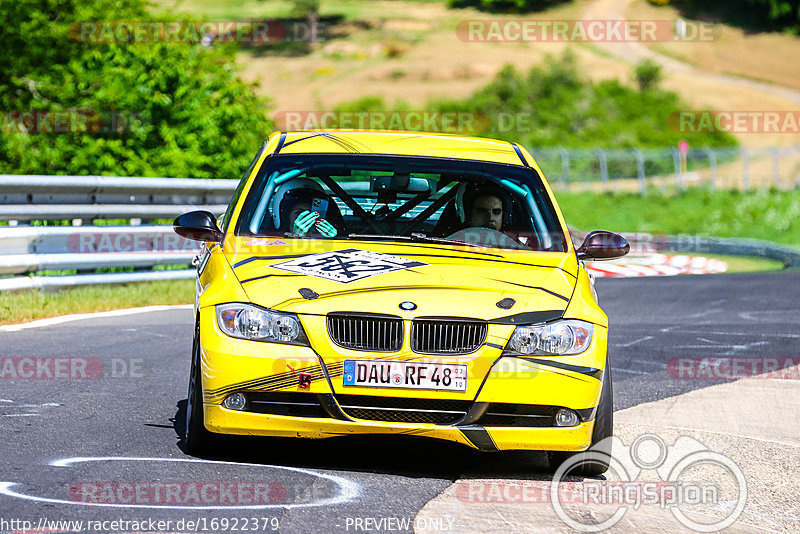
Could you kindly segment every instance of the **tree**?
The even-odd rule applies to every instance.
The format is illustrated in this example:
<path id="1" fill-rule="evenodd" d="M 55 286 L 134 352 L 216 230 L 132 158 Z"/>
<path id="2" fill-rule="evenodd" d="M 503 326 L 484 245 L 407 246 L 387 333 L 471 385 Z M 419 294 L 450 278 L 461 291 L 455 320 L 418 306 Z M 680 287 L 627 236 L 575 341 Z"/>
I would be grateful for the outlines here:
<path id="1" fill-rule="evenodd" d="M 97 0 L 85 3 L 78 0 L 18 0 L 0 3 L 0 23 L 4 29 L 4 54 L 0 55 L 0 110 L 82 113 L 104 120 L 99 129 L 89 126 L 71 133 L 14 133 L 15 122 L 2 123 L 5 135 L 0 135 L 0 172 L 31 174 L 69 174 L 238 178 L 270 130 L 264 99 L 256 98 L 251 87 L 239 79 L 234 61 L 235 45 L 204 47 L 194 42 L 76 42 L 75 24 L 81 21 L 147 20 L 148 16 L 143 0 Z M 108 118 L 119 121 L 109 127 Z"/>
<path id="2" fill-rule="evenodd" d="M 649 58 L 646 58 L 638 63 L 635 68 L 634 75 L 641 92 L 657 88 L 662 78 L 661 66 L 653 60 Z"/>
<path id="3" fill-rule="evenodd" d="M 293 6 L 292 12 L 296 16 L 303 17 L 307 19 L 309 27 L 308 38 L 309 45 L 318 42 L 320 0 L 292 0 Z"/>

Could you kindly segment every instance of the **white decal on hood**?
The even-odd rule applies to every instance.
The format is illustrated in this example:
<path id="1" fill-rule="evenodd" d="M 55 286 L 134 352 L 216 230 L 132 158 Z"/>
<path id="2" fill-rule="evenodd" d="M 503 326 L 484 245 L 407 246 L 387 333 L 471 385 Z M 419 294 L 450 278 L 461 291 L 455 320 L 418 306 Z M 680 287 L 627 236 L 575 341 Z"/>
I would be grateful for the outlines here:
<path id="1" fill-rule="evenodd" d="M 317 277 L 342 283 L 348 283 L 381 274 L 427 265 L 428 264 L 398 256 L 357 249 L 344 249 L 340 250 L 310 255 L 270 265 L 271 267 L 299 274 Z"/>

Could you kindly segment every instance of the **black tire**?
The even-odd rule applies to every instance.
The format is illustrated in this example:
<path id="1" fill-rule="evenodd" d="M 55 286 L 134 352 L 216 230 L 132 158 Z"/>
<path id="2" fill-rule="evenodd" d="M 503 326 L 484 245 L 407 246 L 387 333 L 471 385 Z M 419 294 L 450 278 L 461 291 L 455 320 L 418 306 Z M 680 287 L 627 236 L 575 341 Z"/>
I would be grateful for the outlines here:
<path id="1" fill-rule="evenodd" d="M 574 462 L 574 464 L 565 475 L 591 477 L 599 476 L 608 470 L 611 456 L 611 441 L 605 439 L 613 436 L 613 390 L 610 366 L 607 362 L 604 374 L 601 395 L 597 410 L 590 448 L 585 452 L 578 452 L 552 451 L 548 452 L 549 469 L 555 472 L 561 464 L 578 456 L 582 458 Z"/>
<path id="2" fill-rule="evenodd" d="M 200 365 L 199 323 L 195 330 L 193 345 L 191 367 L 187 399 L 186 416 L 185 443 L 186 451 L 192 455 L 201 455 L 213 452 L 217 439 L 214 435 L 205 428 L 204 421 L 203 402 L 202 381 Z"/>

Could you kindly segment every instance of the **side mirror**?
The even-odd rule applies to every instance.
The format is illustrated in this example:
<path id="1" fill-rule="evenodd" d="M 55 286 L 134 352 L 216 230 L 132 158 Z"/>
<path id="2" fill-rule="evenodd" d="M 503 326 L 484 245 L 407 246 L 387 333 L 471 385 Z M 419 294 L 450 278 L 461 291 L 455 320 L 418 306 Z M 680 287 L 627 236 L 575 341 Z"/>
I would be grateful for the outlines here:
<path id="1" fill-rule="evenodd" d="M 181 215 L 174 220 L 173 228 L 176 233 L 186 238 L 199 241 L 210 242 L 220 242 L 223 237 L 223 233 L 217 225 L 214 215 L 207 211 L 201 210 L 186 213 Z"/>
<path id="2" fill-rule="evenodd" d="M 586 237 L 583 243 L 576 250 L 577 256 L 579 260 L 605 260 L 618 258 L 627 254 L 630 250 L 630 246 L 626 239 L 620 235 L 609 231 L 600 230 L 590 232 Z"/>

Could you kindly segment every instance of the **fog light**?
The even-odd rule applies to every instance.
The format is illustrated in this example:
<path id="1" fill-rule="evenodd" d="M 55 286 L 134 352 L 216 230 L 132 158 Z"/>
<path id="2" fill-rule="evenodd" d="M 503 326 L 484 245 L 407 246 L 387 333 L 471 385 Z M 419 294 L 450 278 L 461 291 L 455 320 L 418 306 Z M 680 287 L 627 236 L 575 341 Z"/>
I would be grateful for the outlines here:
<path id="1" fill-rule="evenodd" d="M 241 393 L 234 393 L 225 398 L 222 405 L 226 408 L 240 411 L 245 409 L 246 403 L 246 397 Z"/>
<path id="2" fill-rule="evenodd" d="M 572 410 L 568 409 L 562 409 L 557 412 L 555 419 L 555 425 L 561 427 L 566 427 L 577 426 L 579 423 L 579 418 L 576 412 Z"/>

